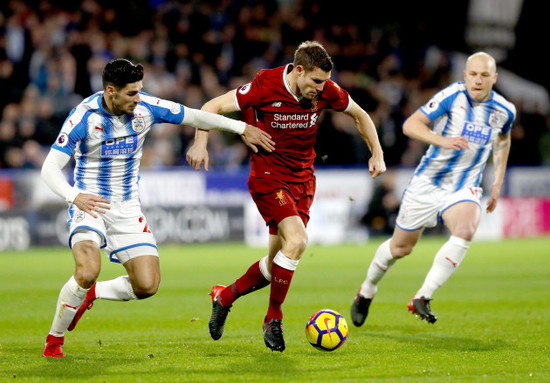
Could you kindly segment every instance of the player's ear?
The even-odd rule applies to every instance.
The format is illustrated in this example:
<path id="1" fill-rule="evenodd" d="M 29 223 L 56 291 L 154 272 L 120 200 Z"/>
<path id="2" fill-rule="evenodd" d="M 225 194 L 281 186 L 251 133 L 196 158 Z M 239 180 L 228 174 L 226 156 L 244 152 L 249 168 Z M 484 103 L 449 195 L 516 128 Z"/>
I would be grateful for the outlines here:
<path id="1" fill-rule="evenodd" d="M 105 94 L 112 95 L 116 93 L 116 89 L 115 88 L 113 85 L 107 85 L 104 91 Z"/>

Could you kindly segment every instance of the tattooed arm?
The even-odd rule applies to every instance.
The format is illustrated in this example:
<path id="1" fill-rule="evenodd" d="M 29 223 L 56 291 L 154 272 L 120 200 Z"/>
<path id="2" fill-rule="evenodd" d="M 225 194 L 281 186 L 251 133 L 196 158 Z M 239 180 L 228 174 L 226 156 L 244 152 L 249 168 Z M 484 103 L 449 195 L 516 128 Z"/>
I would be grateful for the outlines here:
<path id="1" fill-rule="evenodd" d="M 511 134 L 509 133 L 503 136 L 497 136 L 493 148 L 493 162 L 495 175 L 490 197 L 487 204 L 487 211 L 492 212 L 496 207 L 498 198 L 499 198 L 505 175 L 508 157 L 511 145 Z"/>

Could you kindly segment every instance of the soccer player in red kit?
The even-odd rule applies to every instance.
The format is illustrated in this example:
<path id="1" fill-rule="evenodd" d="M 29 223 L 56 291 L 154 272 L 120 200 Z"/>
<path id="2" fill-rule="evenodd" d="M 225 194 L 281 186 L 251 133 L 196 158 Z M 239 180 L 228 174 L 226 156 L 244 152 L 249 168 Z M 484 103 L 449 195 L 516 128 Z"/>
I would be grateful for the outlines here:
<path id="1" fill-rule="evenodd" d="M 269 254 L 253 264 L 242 276 L 229 286 L 215 285 L 211 292 L 213 306 L 209 327 L 212 338 L 216 340 L 222 336 L 227 316 L 231 306 L 237 298 L 271 284 L 269 305 L 263 326 L 265 345 L 274 351 L 283 351 L 285 347 L 282 325 L 282 305 L 286 296 L 295 270 L 308 242 L 306 228 L 315 191 L 314 159 L 315 155 L 314 146 L 319 115 L 324 108 L 344 112 L 354 119 L 356 127 L 373 154 L 369 161 L 369 172 L 374 178 L 386 170 L 381 148 L 375 126 L 366 112 L 352 100 L 349 94 L 330 79 L 333 63 L 325 48 L 317 42 L 308 41 L 301 44 L 295 52 L 293 64 L 260 71 L 251 83 L 246 84 L 206 103 L 202 110 L 221 114 L 253 108 L 256 126 L 270 134 L 275 144 L 275 150 L 270 153 L 262 150 L 252 155 L 249 182 L 249 191 L 269 229 Z M 197 131 L 195 142 L 187 154 L 187 160 L 196 170 L 200 170 L 202 162 L 208 171 L 207 131 Z"/>

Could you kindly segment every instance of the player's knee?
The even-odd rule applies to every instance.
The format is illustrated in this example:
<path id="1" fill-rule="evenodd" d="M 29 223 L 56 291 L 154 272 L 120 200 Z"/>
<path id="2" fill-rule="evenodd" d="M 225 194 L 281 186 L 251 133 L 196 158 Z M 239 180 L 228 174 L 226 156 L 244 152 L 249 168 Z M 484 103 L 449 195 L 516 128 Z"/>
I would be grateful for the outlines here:
<path id="1" fill-rule="evenodd" d="M 99 271 L 95 268 L 89 267 L 76 267 L 74 277 L 79 286 L 83 288 L 90 288 L 96 281 L 99 275 Z"/>
<path id="2" fill-rule="evenodd" d="M 295 245 L 296 246 L 296 250 L 301 254 L 305 251 L 306 248 L 308 243 L 308 239 L 307 235 L 302 235 L 297 241 Z"/>
<path id="3" fill-rule="evenodd" d="M 400 258 L 404 257 L 408 255 L 413 251 L 414 245 L 406 244 L 404 245 L 396 245 L 391 247 L 391 255 L 395 258 Z"/>
<path id="4" fill-rule="evenodd" d="M 136 294 L 137 299 L 145 299 L 150 297 L 156 294 L 157 289 L 147 289 L 149 290 L 143 289 L 137 289 L 139 290 L 134 290 L 135 296 Z"/>
<path id="5" fill-rule="evenodd" d="M 308 238 L 306 233 L 302 235 L 296 235 L 291 238 L 287 240 L 283 247 L 282 252 L 288 257 L 292 259 L 299 259 L 306 248 L 308 243 Z"/>
<path id="6" fill-rule="evenodd" d="M 133 286 L 134 292 L 137 298 L 140 299 L 145 299 L 155 295 L 158 290 L 159 284 L 159 282 L 155 280 L 150 280 L 148 281 L 143 281 L 136 286 Z"/>
<path id="7" fill-rule="evenodd" d="M 453 236 L 461 238 L 467 241 L 472 241 L 475 234 L 476 229 L 475 225 L 470 225 L 464 224 L 466 225 L 461 225 L 454 229 L 452 233 Z"/>
<path id="8" fill-rule="evenodd" d="M 73 251 L 75 258 L 75 271 L 74 275 L 75 279 L 80 286 L 84 288 L 88 288 L 91 287 L 98 277 L 101 269 L 101 265 L 99 249 L 96 243 L 92 241 L 82 241 L 77 243 L 73 247 Z"/>

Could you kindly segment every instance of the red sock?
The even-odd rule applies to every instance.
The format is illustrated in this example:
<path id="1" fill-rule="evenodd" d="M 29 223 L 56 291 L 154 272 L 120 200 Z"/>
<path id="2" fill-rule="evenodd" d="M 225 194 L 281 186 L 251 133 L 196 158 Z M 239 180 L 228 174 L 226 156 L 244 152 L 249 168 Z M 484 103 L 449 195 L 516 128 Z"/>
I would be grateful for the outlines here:
<path id="1" fill-rule="evenodd" d="M 274 263 L 273 262 L 271 270 L 272 277 L 271 284 L 271 288 L 269 306 L 265 321 L 268 322 L 272 319 L 276 319 L 280 320 L 283 318 L 282 305 L 287 295 L 294 272 L 295 271 L 288 270 Z"/>
<path id="2" fill-rule="evenodd" d="M 220 295 L 222 304 L 225 306 L 231 306 L 235 300 L 244 295 L 269 285 L 270 281 L 267 280 L 261 272 L 258 261 L 249 268 L 244 275 L 237 279 L 234 283 L 223 290 Z"/>

